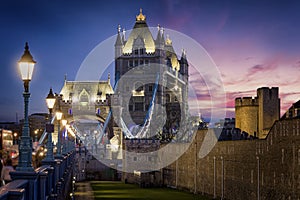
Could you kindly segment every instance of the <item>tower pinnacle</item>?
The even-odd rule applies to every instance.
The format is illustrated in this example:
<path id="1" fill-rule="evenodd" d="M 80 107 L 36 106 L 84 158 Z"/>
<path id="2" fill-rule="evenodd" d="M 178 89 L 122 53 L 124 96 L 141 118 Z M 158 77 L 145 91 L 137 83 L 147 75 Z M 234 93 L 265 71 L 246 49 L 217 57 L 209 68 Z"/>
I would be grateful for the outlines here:
<path id="1" fill-rule="evenodd" d="M 136 16 L 136 21 L 145 21 L 146 20 L 146 16 L 144 14 L 143 16 L 142 9 L 143 8 L 140 8 L 140 12 L 138 16 Z"/>
<path id="2" fill-rule="evenodd" d="M 118 33 L 120 33 L 121 29 L 121 27 L 119 23 L 118 25 Z"/>

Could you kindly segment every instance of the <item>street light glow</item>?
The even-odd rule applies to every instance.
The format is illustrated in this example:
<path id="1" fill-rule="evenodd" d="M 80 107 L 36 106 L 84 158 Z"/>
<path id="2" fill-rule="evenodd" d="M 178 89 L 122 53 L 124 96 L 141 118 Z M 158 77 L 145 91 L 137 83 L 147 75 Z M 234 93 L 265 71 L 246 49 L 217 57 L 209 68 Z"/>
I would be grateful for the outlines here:
<path id="1" fill-rule="evenodd" d="M 26 41 L 24 53 L 18 63 L 19 64 L 19 68 L 21 75 L 22 80 L 25 81 L 29 81 L 32 79 L 33 69 L 34 71 L 34 66 L 36 62 L 35 60 L 34 62 L 32 55 L 31 56 L 29 49 L 28 44 Z"/>
<path id="2" fill-rule="evenodd" d="M 53 109 L 53 108 L 55 104 L 56 99 L 53 93 L 52 89 L 51 87 L 48 95 L 46 99 L 46 103 L 49 110 L 52 109 Z"/>
<path id="3" fill-rule="evenodd" d="M 62 118 L 63 113 L 59 110 L 59 111 L 56 112 L 56 118 L 57 120 L 61 120 Z"/>
<path id="4" fill-rule="evenodd" d="M 67 125 L 67 121 L 68 120 L 64 119 L 61 121 L 63 126 L 66 126 Z"/>

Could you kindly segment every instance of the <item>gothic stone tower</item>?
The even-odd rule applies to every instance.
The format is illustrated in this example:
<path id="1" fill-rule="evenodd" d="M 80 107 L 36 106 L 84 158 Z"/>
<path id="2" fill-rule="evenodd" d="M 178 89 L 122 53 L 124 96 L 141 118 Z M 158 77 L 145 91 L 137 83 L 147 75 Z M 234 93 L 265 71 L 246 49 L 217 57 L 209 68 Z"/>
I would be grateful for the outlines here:
<path id="1" fill-rule="evenodd" d="M 278 96 L 278 87 L 274 87 L 270 88 L 267 87 L 257 88 L 257 97 L 252 98 L 250 97 L 236 98 L 235 101 L 236 123 L 236 128 L 240 128 L 241 130 L 246 132 L 251 135 L 256 136 L 260 138 L 265 138 L 275 121 L 279 119 L 280 113 L 280 100 Z"/>
<path id="2" fill-rule="evenodd" d="M 146 22 L 146 17 L 140 10 L 140 14 L 136 18 L 134 26 L 128 38 L 125 37 L 125 31 L 121 32 L 120 25 L 118 28 L 118 33 L 115 45 L 115 81 L 119 80 L 118 89 L 124 93 L 122 101 L 123 112 L 122 116 L 126 124 L 142 124 L 148 111 L 155 87 L 157 75 L 159 76 L 159 84 L 155 100 L 156 105 L 154 110 L 155 116 L 163 116 L 161 121 L 165 121 L 164 128 L 166 132 L 172 128 L 178 126 L 183 115 L 187 115 L 188 77 L 188 64 L 184 50 L 179 60 L 174 51 L 170 37 L 165 38 L 163 28 L 158 27 L 157 37 L 154 39 Z M 125 109 L 129 112 L 124 112 Z"/>
<path id="3" fill-rule="evenodd" d="M 60 96 L 57 102 L 57 108 L 60 108 L 63 112 L 64 116 L 69 116 L 69 121 L 84 119 L 89 119 L 98 120 L 104 123 L 110 109 L 110 97 L 114 92 L 112 87 L 110 83 L 110 76 L 109 74 L 107 80 L 99 81 L 70 81 L 65 78 L 64 84 L 60 92 Z"/>

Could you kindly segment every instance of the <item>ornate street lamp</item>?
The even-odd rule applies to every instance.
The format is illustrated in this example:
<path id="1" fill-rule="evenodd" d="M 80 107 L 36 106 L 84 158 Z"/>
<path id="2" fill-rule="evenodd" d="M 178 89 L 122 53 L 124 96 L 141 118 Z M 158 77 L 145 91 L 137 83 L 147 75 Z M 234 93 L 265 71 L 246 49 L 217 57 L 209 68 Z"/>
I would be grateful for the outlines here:
<path id="1" fill-rule="evenodd" d="M 46 98 L 46 103 L 49 110 L 50 116 L 51 118 L 52 116 L 52 111 L 55 104 L 56 99 L 53 93 L 52 89 L 51 87 L 49 93 Z"/>
<path id="2" fill-rule="evenodd" d="M 67 152 L 66 145 L 65 136 L 63 139 L 63 147 L 62 154 L 66 154 Z M 63 126 L 66 130 L 67 121 L 68 120 L 65 119 L 61 120 Z"/>
<path id="3" fill-rule="evenodd" d="M 33 171 L 34 169 L 32 165 L 32 140 L 30 136 L 29 124 L 28 117 L 28 107 L 30 94 L 29 91 L 29 82 L 31 81 L 34 68 L 36 61 L 34 61 L 32 56 L 30 53 L 28 44 L 26 41 L 24 53 L 18 63 L 21 76 L 22 79 L 24 83 L 24 90 L 23 94 L 24 100 L 24 123 L 21 138 L 20 136 L 19 155 L 19 161 L 18 165 L 16 169 L 18 171 Z"/>
<path id="4" fill-rule="evenodd" d="M 46 145 L 47 149 L 47 153 L 45 158 L 44 161 L 54 161 L 53 151 L 52 136 L 52 132 L 54 132 L 54 126 L 55 125 L 51 124 L 52 116 L 52 111 L 55 104 L 56 99 L 53 93 L 52 89 L 51 87 L 48 96 L 47 94 L 46 100 L 47 106 L 49 110 L 50 116 L 50 121 L 47 125 L 46 123 L 46 131 L 48 135 L 48 140 Z"/>
<path id="5" fill-rule="evenodd" d="M 61 153 L 61 140 L 60 127 L 60 123 L 62 118 L 62 114 L 63 114 L 59 109 L 56 113 L 56 118 L 58 122 L 58 133 L 57 148 L 57 152 L 56 156 L 60 157 L 62 156 Z"/>

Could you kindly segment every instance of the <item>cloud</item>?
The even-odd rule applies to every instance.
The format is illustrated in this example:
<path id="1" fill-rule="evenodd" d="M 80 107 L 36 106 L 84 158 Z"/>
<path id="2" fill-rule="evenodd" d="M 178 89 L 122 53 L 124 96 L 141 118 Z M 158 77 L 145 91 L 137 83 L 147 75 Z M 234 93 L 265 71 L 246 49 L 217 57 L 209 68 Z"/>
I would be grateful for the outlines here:
<path id="1" fill-rule="evenodd" d="M 271 64 L 259 64 L 255 65 L 249 69 L 247 74 L 246 77 L 253 76 L 258 73 L 261 73 L 274 70 L 277 66 L 277 64 L 269 63 Z"/>
<path id="2" fill-rule="evenodd" d="M 281 94 L 280 92 L 280 98 L 286 98 L 297 95 L 300 95 L 300 92 L 285 92 L 287 93 L 282 92 Z"/>
<path id="3" fill-rule="evenodd" d="M 300 60 L 296 62 L 293 64 L 293 68 L 294 67 L 299 70 L 300 70 Z"/>

